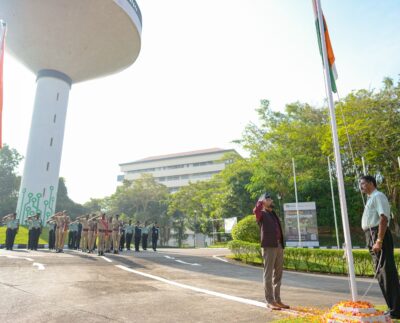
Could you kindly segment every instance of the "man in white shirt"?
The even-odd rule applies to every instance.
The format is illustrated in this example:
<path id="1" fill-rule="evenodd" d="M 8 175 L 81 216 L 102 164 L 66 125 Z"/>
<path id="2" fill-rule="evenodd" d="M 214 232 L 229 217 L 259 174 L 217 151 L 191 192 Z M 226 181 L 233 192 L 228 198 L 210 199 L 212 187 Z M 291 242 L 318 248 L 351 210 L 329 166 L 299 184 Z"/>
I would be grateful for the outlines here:
<path id="1" fill-rule="evenodd" d="M 362 218 L 362 228 L 365 233 L 367 245 L 373 260 L 377 279 L 386 302 L 389 309 L 388 313 L 392 319 L 400 319 L 400 286 L 394 256 L 394 248 L 392 235 L 389 229 L 390 217 L 390 206 L 387 197 L 376 189 L 376 179 L 372 176 L 367 175 L 360 178 L 360 187 L 362 192 L 368 195 L 368 199 L 365 206 Z"/>

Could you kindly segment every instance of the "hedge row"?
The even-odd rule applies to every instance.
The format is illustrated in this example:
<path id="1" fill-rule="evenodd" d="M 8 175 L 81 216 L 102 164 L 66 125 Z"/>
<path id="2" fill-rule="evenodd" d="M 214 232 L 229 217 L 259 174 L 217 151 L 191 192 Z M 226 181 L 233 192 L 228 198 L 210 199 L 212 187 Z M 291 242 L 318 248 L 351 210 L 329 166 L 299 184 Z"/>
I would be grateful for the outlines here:
<path id="1" fill-rule="evenodd" d="M 347 265 L 344 254 L 344 250 L 317 249 L 295 248 L 285 248 L 284 257 L 284 268 L 298 271 L 315 272 L 334 274 L 348 274 Z M 253 243 L 236 240 L 228 242 L 228 247 L 234 255 L 234 258 L 249 263 L 262 263 L 262 253 L 259 243 Z M 361 276 L 374 276 L 373 264 L 368 250 L 353 250 L 354 263 L 356 275 Z M 400 254 L 397 249 L 395 252 L 395 260 L 398 268 L 400 264 Z"/>

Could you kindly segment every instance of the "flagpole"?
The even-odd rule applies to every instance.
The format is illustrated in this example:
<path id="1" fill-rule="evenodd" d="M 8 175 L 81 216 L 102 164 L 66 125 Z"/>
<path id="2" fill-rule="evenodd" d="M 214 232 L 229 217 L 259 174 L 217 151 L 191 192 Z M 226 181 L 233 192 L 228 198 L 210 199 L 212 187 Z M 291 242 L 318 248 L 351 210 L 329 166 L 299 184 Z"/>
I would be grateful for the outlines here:
<path id="1" fill-rule="evenodd" d="M 299 210 L 298 202 L 297 185 L 296 180 L 295 163 L 294 158 L 292 158 L 293 171 L 294 179 L 295 194 L 296 206 L 297 215 L 298 233 L 298 239 L 299 245 L 297 246 L 301 247 L 302 246 L 301 235 L 300 227 Z"/>
<path id="2" fill-rule="evenodd" d="M 333 209 L 334 216 L 335 230 L 336 232 L 337 248 L 340 249 L 339 235 L 338 230 L 337 219 L 335 203 L 334 191 L 333 188 L 332 171 L 330 165 L 330 161 L 329 157 L 327 157 L 328 165 L 328 169 L 330 181 L 331 192 Z"/>
<path id="3" fill-rule="evenodd" d="M 3 145 L 2 128 L 2 124 L 3 98 L 3 71 L 4 57 L 5 45 L 4 47 L 7 26 L 5 22 L 4 21 L 0 19 L 0 149 L 2 149 Z"/>
<path id="4" fill-rule="evenodd" d="M 354 263 L 352 251 L 352 246 L 350 233 L 348 216 L 345 192 L 339 144 L 336 121 L 334 104 L 332 94 L 331 80 L 330 77 L 324 29 L 324 23 L 322 17 L 321 3 L 320 0 L 314 0 L 316 3 L 317 14 L 319 23 L 319 28 L 321 40 L 325 81 L 325 86 L 329 109 L 333 142 L 338 184 L 341 210 L 345 244 L 345 251 L 347 256 L 350 284 L 351 293 L 353 301 L 357 301 L 358 296 L 355 276 Z"/>
<path id="5" fill-rule="evenodd" d="M 363 175 L 367 175 L 366 172 L 365 160 L 363 156 L 362 158 L 362 162 L 363 170 Z"/>

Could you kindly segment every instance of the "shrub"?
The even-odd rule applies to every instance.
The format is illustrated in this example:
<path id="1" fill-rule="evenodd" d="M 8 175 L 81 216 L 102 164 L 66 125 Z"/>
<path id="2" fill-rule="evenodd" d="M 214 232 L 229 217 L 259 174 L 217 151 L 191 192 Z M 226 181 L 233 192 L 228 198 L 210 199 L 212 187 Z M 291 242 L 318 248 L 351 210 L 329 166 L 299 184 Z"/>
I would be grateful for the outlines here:
<path id="1" fill-rule="evenodd" d="M 334 274 L 348 274 L 347 264 L 344 255 L 344 250 L 315 249 L 301 248 L 285 248 L 284 255 L 284 268 L 298 271 L 315 272 Z M 262 257 L 261 248 L 259 243 L 252 243 L 243 241 L 233 240 L 228 243 L 228 247 L 234 255 L 234 258 L 245 262 L 258 263 L 262 264 Z M 372 261 L 368 250 L 353 250 L 353 256 L 356 276 L 374 276 L 374 271 Z M 399 250 L 395 250 L 395 261 L 398 267 L 400 264 L 400 254 Z"/>
<path id="2" fill-rule="evenodd" d="M 249 242 L 260 242 L 260 230 L 254 215 L 248 215 L 237 223 L 233 228 L 232 231 L 232 236 L 234 240 L 239 240 Z"/>

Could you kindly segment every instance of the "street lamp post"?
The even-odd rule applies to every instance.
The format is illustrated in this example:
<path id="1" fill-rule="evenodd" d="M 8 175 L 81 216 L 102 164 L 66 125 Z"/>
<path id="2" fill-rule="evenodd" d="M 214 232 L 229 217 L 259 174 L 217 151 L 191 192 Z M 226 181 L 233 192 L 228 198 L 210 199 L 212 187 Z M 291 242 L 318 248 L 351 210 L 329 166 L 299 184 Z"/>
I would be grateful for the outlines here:
<path id="1" fill-rule="evenodd" d="M 197 224 L 197 212 L 198 211 L 194 210 L 194 248 L 196 248 L 196 240 Z"/>

